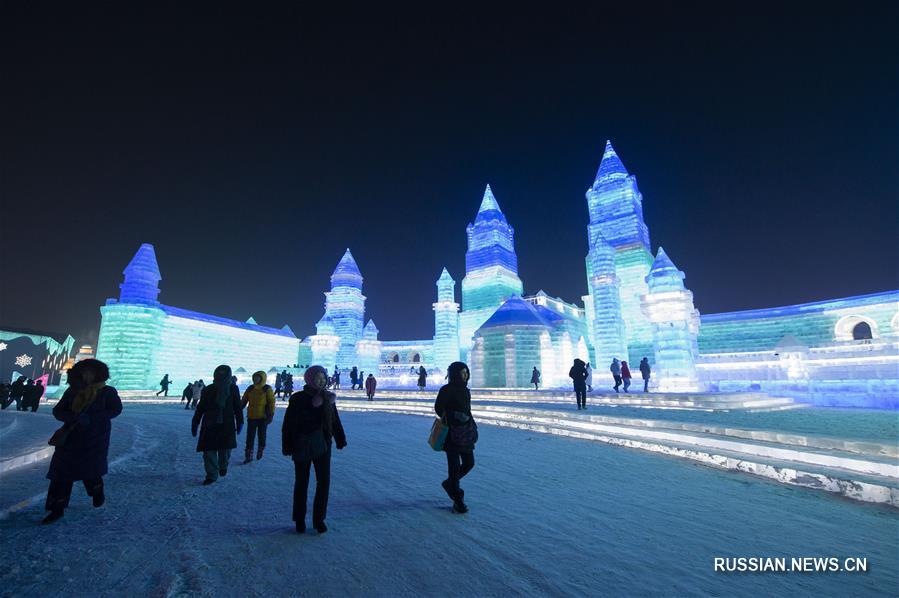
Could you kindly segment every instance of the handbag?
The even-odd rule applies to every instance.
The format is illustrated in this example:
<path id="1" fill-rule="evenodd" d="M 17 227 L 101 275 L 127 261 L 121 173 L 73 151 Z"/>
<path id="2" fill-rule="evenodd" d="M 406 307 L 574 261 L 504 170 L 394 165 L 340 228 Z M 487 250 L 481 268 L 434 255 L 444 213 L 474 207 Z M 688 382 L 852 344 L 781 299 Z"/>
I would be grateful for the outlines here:
<path id="1" fill-rule="evenodd" d="M 48 441 L 48 444 L 55 447 L 60 447 L 64 445 L 68 437 L 74 426 L 70 426 L 69 424 L 64 424 L 54 432 Z"/>
<path id="2" fill-rule="evenodd" d="M 474 448 L 479 436 L 477 426 L 473 418 L 469 418 L 464 424 L 452 427 L 450 431 L 450 437 L 452 444 L 462 450 L 470 450 Z"/>
<path id="3" fill-rule="evenodd" d="M 428 443 L 434 451 L 443 451 L 445 440 L 448 433 L 448 426 L 439 418 L 434 419 L 429 436 Z"/>
<path id="4" fill-rule="evenodd" d="M 326 441 L 324 434 L 322 430 L 317 430 L 310 435 L 301 434 L 296 437 L 293 455 L 294 459 L 300 461 L 315 460 L 325 455 L 328 451 L 330 447 L 330 443 Z"/>

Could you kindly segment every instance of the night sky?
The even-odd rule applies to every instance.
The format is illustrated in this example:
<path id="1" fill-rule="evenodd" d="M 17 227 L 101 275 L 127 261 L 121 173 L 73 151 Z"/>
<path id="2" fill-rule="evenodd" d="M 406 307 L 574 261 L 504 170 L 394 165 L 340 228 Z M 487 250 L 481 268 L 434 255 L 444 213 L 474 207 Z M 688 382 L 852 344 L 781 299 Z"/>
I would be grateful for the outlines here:
<path id="1" fill-rule="evenodd" d="M 417 12 L 360 12 L 347 7 L 330 16 L 245 2 L 240 9 L 182 3 L 96 3 L 93 8 L 6 2 L 0 13 L 0 192 L 0 325 L 70 333 L 88 343 L 99 327 L 99 305 L 117 294 L 122 270 L 142 241 L 155 244 L 162 276 L 160 301 L 167 304 L 278 327 L 287 322 L 300 337 L 314 332 L 332 271 L 346 247 L 351 247 L 365 279 L 366 315 L 375 319 L 384 340 L 432 337 L 436 279 L 444 265 L 462 286 L 467 225 L 473 220 L 488 181 L 513 228 L 525 293 L 541 290 L 573 302 L 586 292 L 586 189 L 592 183 L 607 137 L 639 184 L 654 251 L 660 244 L 683 271 L 701 313 L 768 307 L 897 289 L 899 221 L 899 21 L 896 2 L 812 3 L 626 3 L 560 12 L 551 4 L 499 12 L 447 4 Z"/>

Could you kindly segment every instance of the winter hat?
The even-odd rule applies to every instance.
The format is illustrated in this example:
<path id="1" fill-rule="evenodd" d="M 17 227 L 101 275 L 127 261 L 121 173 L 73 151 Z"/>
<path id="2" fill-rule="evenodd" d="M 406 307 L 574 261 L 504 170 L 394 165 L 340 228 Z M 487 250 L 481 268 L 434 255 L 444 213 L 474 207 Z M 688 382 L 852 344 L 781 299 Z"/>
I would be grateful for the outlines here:
<path id="1" fill-rule="evenodd" d="M 453 362 L 448 367 L 448 372 L 447 376 L 449 383 L 453 383 L 466 384 L 466 381 L 462 377 L 462 371 L 464 370 L 469 372 L 469 378 L 470 376 L 470 372 L 468 366 L 463 362 Z"/>
<path id="2" fill-rule="evenodd" d="M 319 372 L 326 375 L 325 369 L 321 366 L 317 365 L 314 365 L 308 368 L 304 374 L 304 380 L 305 384 L 313 388 L 319 389 L 315 384 L 315 378 Z"/>

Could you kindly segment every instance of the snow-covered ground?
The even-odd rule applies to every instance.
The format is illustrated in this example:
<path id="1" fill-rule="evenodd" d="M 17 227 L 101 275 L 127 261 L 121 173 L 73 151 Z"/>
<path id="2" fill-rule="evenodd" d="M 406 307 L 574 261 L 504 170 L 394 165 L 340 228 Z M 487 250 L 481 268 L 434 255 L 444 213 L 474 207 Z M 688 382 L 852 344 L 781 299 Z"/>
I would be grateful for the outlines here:
<path id="1" fill-rule="evenodd" d="M 180 595 L 255 596 L 298 595 L 606 595 L 610 596 L 683 595 L 753 596 L 757 595 L 894 596 L 899 585 L 899 512 L 660 455 L 590 441 L 483 424 L 475 469 L 463 482 L 471 513 L 454 515 L 439 483 L 445 476 L 445 459 L 425 445 L 430 419 L 418 416 L 346 411 L 342 414 L 350 445 L 334 455 L 328 534 L 297 536 L 290 519 L 293 467 L 280 453 L 280 408 L 270 429 L 268 453 L 260 462 L 232 466 L 227 478 L 203 488 L 202 464 L 189 431 L 190 414 L 172 404 L 126 403 L 123 415 L 114 421 L 106 506 L 95 510 L 79 485 L 63 521 L 41 527 L 47 461 L 19 466 L 0 475 L 0 596 L 90 595 L 155 596 Z M 868 573 L 715 573 L 712 564 L 714 557 L 779 557 L 832 556 L 868 558 Z M 16 437 L 31 425 L 43 436 L 50 414 L 17 414 Z M 7 453 L 9 436 L 0 428 L 0 449 Z"/>

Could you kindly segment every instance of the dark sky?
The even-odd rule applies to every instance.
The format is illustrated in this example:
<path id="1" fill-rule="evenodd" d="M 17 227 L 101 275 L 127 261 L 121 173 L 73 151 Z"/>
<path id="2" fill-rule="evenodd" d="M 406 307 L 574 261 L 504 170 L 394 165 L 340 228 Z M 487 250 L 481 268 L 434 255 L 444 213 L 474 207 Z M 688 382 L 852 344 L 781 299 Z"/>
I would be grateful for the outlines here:
<path id="1" fill-rule="evenodd" d="M 328 16 L 246 2 L 238 9 L 192 3 L 97 3 L 91 8 L 6 2 L 0 14 L 2 89 L 0 96 L 0 281 L 0 325 L 70 332 L 84 341 L 99 328 L 99 304 L 118 293 L 121 271 L 142 241 L 155 244 L 163 278 L 160 299 L 166 304 L 277 326 L 287 323 L 300 335 L 310 334 L 321 313 L 329 276 L 345 248 L 350 246 L 364 275 L 367 310 L 387 340 L 432 337 L 435 281 L 445 265 L 460 284 L 464 273 L 465 227 L 473 219 L 488 181 L 512 226 L 526 294 L 542 289 L 573 302 L 585 293 L 586 189 L 593 179 L 606 138 L 611 138 L 626 167 L 638 177 L 654 249 L 661 244 L 681 269 L 702 313 L 773 306 L 897 289 L 899 221 L 899 29 L 896 3 L 594 3 L 595 9 L 557 12 L 553 4 L 498 12 L 447 4 L 417 12 L 360 12 L 347 7 Z"/>

